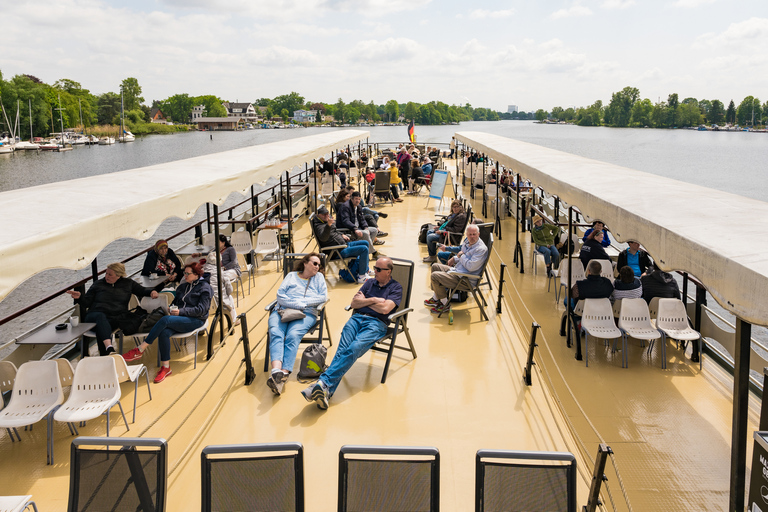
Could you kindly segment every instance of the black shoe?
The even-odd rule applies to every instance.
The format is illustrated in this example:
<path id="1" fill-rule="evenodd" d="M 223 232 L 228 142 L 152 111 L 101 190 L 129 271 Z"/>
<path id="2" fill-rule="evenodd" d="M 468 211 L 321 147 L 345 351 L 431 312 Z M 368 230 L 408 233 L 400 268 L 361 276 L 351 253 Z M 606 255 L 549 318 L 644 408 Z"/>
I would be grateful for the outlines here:
<path id="1" fill-rule="evenodd" d="M 388 214 L 386 213 L 379 212 L 379 216 L 383 218 L 387 218 L 388 216 Z"/>
<path id="2" fill-rule="evenodd" d="M 107 346 L 105 353 L 107 356 L 112 354 L 115 353 L 115 349 L 114 346 L 109 346 L 108 348 Z"/>
<path id="3" fill-rule="evenodd" d="M 377 236 L 378 237 L 384 237 L 388 236 L 389 233 L 381 231 L 378 231 Z"/>

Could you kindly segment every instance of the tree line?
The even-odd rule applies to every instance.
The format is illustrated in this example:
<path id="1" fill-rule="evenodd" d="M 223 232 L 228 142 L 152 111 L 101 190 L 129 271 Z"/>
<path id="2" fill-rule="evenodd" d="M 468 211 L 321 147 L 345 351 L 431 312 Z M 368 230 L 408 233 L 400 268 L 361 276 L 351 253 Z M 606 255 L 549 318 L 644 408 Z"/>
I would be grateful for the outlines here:
<path id="1" fill-rule="evenodd" d="M 727 107 L 718 99 L 711 100 L 689 97 L 680 101 L 677 93 L 669 94 L 667 100 L 654 103 L 649 99 L 641 99 L 639 89 L 632 87 L 626 87 L 620 91 L 613 93 L 610 102 L 605 107 L 600 99 L 588 107 L 570 108 L 554 107 L 550 113 L 541 109 L 536 112 L 536 119 L 541 120 L 552 119 L 574 123 L 581 126 L 642 127 L 662 128 L 691 127 L 702 125 L 720 125 L 728 123 L 733 125 L 748 126 L 764 125 L 764 119 L 768 119 L 768 102 L 761 104 L 758 98 L 750 95 L 744 98 L 738 106 L 731 99 Z"/>

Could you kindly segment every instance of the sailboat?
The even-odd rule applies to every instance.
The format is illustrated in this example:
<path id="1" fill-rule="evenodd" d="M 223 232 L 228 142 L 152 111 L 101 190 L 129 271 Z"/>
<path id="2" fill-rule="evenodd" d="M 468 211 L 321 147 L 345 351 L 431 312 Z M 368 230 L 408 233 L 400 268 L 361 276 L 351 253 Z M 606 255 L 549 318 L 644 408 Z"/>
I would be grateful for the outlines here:
<path id="1" fill-rule="evenodd" d="M 135 141 L 135 137 L 130 131 L 126 130 L 125 124 L 124 113 L 124 107 L 123 92 L 121 87 L 121 130 L 122 134 L 118 138 L 119 142 L 131 142 Z"/>
<path id="2" fill-rule="evenodd" d="M 30 137 L 29 141 L 21 141 L 16 144 L 16 149 L 21 150 L 35 150 L 35 151 L 40 149 L 40 145 L 33 142 L 34 138 L 33 134 L 32 117 L 31 103 L 31 99 L 29 99 L 29 105 L 30 127 Z"/>

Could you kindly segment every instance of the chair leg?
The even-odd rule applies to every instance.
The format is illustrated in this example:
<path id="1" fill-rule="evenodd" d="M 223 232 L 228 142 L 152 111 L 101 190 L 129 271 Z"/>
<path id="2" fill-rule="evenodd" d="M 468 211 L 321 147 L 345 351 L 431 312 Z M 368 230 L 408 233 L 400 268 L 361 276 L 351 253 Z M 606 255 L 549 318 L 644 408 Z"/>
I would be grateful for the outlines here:
<path id="1" fill-rule="evenodd" d="M 270 337 L 268 332 L 267 334 L 267 338 L 266 343 L 265 354 L 264 367 L 263 371 L 267 373 L 269 365 L 270 357 L 269 351 L 270 347 Z"/>
<path id="2" fill-rule="evenodd" d="M 130 429 L 120 401 L 118 399 L 117 404 L 121 412 L 124 422 L 126 426 L 127 430 L 131 430 Z"/>
<path id="3" fill-rule="evenodd" d="M 134 405 L 133 409 L 132 422 L 130 423 L 135 423 L 136 408 L 137 404 L 138 386 L 138 376 L 134 382 L 135 386 L 134 397 Z"/>
<path id="4" fill-rule="evenodd" d="M 589 336 L 588 332 L 584 331 L 582 332 L 585 332 L 585 349 L 584 354 L 586 367 L 588 367 L 588 342 Z M 580 331 L 579 336 L 582 335 Z"/>

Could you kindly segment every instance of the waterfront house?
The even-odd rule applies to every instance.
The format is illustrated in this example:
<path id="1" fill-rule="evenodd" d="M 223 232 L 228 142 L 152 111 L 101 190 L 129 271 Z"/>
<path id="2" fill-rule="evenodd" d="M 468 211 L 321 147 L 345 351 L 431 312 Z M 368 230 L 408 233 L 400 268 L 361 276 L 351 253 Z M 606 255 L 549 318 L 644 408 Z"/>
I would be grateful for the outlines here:
<path id="1" fill-rule="evenodd" d="M 150 122 L 157 124 L 167 124 L 167 120 L 165 115 L 163 113 L 159 108 L 152 108 L 150 112 Z"/>
<path id="2" fill-rule="evenodd" d="M 235 103 L 226 102 L 222 103 L 227 111 L 227 117 L 238 117 L 243 119 L 248 122 L 253 122 L 257 121 L 257 115 L 254 107 L 252 103 Z"/>
<path id="3" fill-rule="evenodd" d="M 227 116 L 229 117 L 199 117 L 192 122 L 198 125 L 197 126 L 198 130 L 219 131 L 234 131 L 242 128 L 244 124 L 245 120 L 241 117 Z"/>
<path id="4" fill-rule="evenodd" d="M 199 106 L 194 106 L 192 109 L 191 116 L 190 118 L 193 123 L 195 123 L 197 119 L 204 117 L 206 113 L 206 109 L 205 105 L 197 105 Z"/>
<path id="5" fill-rule="evenodd" d="M 293 120 L 298 123 L 313 123 L 317 121 L 317 110 L 297 110 L 293 112 Z M 321 121 L 325 117 L 321 115 Z"/>

